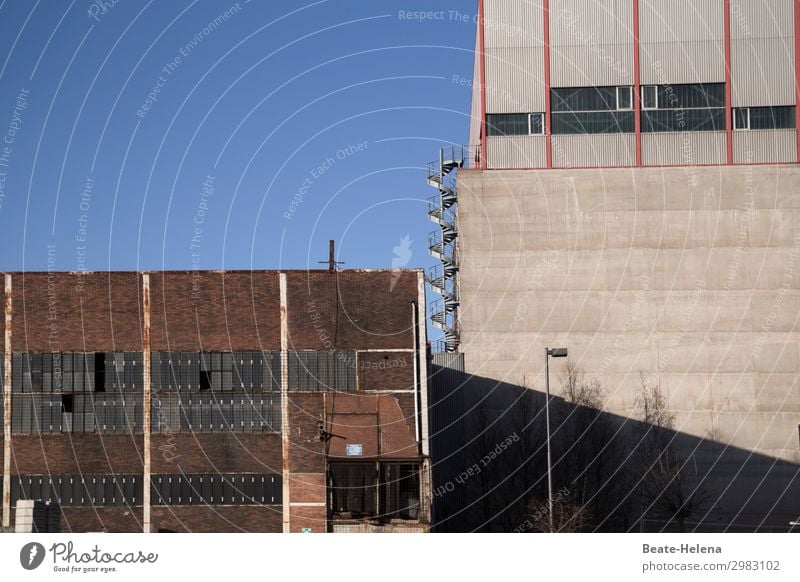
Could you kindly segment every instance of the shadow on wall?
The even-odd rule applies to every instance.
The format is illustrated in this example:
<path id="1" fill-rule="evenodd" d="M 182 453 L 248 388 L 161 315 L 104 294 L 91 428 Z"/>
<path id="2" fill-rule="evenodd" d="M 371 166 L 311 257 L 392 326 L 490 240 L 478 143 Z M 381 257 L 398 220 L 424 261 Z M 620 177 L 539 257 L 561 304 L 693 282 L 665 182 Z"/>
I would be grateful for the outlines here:
<path id="1" fill-rule="evenodd" d="M 800 514 L 800 465 L 672 430 L 672 418 L 657 387 L 643 385 L 639 401 L 640 419 L 628 418 L 602 411 L 603 387 L 585 380 L 580 371 L 569 367 L 564 374 L 551 376 L 551 434 L 553 490 L 553 530 L 565 532 L 594 532 L 787 532 Z M 545 392 L 488 378 L 464 374 L 462 354 L 436 354 L 431 368 L 430 427 L 433 470 L 433 532 L 549 532 L 545 406 Z"/>

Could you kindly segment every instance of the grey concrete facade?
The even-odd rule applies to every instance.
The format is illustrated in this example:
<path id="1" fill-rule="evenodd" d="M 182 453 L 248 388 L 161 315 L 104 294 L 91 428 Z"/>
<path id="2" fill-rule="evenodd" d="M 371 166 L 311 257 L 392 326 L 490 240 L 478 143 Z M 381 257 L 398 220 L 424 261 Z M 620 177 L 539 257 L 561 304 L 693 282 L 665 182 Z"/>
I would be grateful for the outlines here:
<path id="1" fill-rule="evenodd" d="M 742 503 L 757 499 L 748 516 L 735 516 L 735 503 L 728 502 L 723 521 L 749 525 L 778 506 L 777 520 L 796 518 L 800 511 L 798 472 L 800 461 L 800 166 L 783 165 L 574 170 L 462 170 L 459 175 L 460 330 L 467 373 L 544 390 L 544 347 L 568 346 L 569 360 L 604 385 L 607 411 L 623 418 L 638 418 L 637 399 L 643 382 L 660 388 L 675 419 L 675 430 L 707 445 L 692 461 L 713 468 L 715 451 L 728 446 L 758 454 L 761 461 L 741 475 L 734 467 L 714 467 L 714 480 L 729 489 L 748 484 Z M 551 361 L 551 380 L 555 380 L 564 360 Z M 775 470 L 773 461 L 781 461 L 784 470 Z"/>

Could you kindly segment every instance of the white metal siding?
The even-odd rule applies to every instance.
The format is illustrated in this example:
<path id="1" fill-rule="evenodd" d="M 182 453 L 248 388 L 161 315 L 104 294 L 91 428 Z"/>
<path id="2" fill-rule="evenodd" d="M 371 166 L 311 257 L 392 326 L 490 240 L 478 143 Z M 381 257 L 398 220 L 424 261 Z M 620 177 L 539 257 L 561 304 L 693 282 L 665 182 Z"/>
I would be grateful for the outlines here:
<path id="1" fill-rule="evenodd" d="M 487 0 L 485 4 L 486 102 L 487 113 L 543 112 L 545 99 L 544 92 L 543 8 L 541 0 Z"/>
<path id="2" fill-rule="evenodd" d="M 552 87 L 566 87 L 628 85 L 633 84 L 633 1 L 627 0 L 550 0 L 551 81 Z"/>
<path id="3" fill-rule="evenodd" d="M 487 160 L 489 168 L 540 168 L 546 166 L 546 140 L 544 136 L 514 136 L 512 137 L 489 137 L 487 144 Z"/>
<path id="4" fill-rule="evenodd" d="M 677 132 L 673 133 L 642 133 L 642 165 L 677 165 L 720 164 L 725 163 L 727 154 L 726 132 Z"/>
<path id="5" fill-rule="evenodd" d="M 797 158 L 797 151 L 796 130 L 755 130 L 751 131 L 735 131 L 733 135 L 734 163 L 785 162 L 795 162 Z"/>
<path id="6" fill-rule="evenodd" d="M 544 73 L 544 57 L 543 48 L 522 48 L 512 47 L 486 49 L 486 65 L 487 85 L 486 89 L 487 113 L 505 113 L 544 112 L 545 106 Z"/>
<path id="7" fill-rule="evenodd" d="M 635 136 L 631 134 L 596 134 L 592 135 L 552 135 L 553 161 L 553 167 L 583 167 L 606 166 L 626 166 L 635 164 Z"/>
<path id="8" fill-rule="evenodd" d="M 724 37 L 724 4 L 722 0 L 640 0 L 640 76 L 642 84 L 675 84 L 709 82 L 725 82 Z"/>
<path id="9" fill-rule="evenodd" d="M 744 106 L 794 105 L 795 100 L 793 8 L 791 0 L 731 0 L 731 36 L 732 102 L 734 107 Z"/>
<path id="10" fill-rule="evenodd" d="M 484 4 L 485 36 L 485 48 L 530 47 L 543 47 L 543 19 L 544 9 L 542 0 L 486 0 Z"/>

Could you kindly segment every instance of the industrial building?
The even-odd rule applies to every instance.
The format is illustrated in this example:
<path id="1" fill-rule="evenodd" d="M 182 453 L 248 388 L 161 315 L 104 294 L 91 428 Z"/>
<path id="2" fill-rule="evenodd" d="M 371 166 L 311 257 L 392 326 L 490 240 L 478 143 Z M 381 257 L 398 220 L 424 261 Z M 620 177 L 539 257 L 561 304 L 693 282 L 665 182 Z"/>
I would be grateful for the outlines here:
<path id="1" fill-rule="evenodd" d="M 425 299 L 422 272 L 412 270 L 338 271 L 203 271 L 66 273 L 62 272 L 6 273 L 3 348 L 3 531 L 122 532 L 425 532 L 430 524 L 430 465 L 428 447 Z"/>
<path id="2" fill-rule="evenodd" d="M 568 361 L 601 387 L 604 414 L 620 428 L 642 422 L 642 390 L 661 395 L 690 492 L 704 491 L 704 502 L 681 515 L 681 529 L 696 531 L 787 531 L 800 514 L 800 171 L 796 108 L 800 93 L 800 4 L 795 0 L 481 0 L 478 4 L 470 147 L 446 154 L 429 167 L 428 182 L 440 191 L 431 201 L 430 219 L 440 225 L 430 239 L 431 253 L 442 262 L 430 278 L 442 296 L 430 316 L 443 331 L 442 356 L 433 356 L 443 369 L 462 366 L 471 382 L 448 379 L 459 398 L 434 397 L 432 417 L 461 418 L 449 405 L 471 412 L 482 402 L 489 413 L 477 426 L 498 426 L 515 412 L 519 386 L 540 397 L 544 388 L 545 347 L 568 347 L 570 358 L 552 363 L 554 393 L 560 406 L 570 405 L 555 377 Z M 677 503 L 676 515 L 653 515 L 646 504 L 627 495 L 619 502 L 634 505 L 612 528 L 606 520 L 594 519 L 597 529 L 670 530 L 688 503 Z M 459 522 L 484 496 L 480 492 L 447 507 L 450 530 L 515 529 L 494 510 L 476 519 Z M 541 490 L 541 473 L 519 488 L 521 498 Z M 465 468 L 458 465 L 434 480 L 435 490 Z M 475 432 L 461 428 L 464 451 L 475 444 Z"/>

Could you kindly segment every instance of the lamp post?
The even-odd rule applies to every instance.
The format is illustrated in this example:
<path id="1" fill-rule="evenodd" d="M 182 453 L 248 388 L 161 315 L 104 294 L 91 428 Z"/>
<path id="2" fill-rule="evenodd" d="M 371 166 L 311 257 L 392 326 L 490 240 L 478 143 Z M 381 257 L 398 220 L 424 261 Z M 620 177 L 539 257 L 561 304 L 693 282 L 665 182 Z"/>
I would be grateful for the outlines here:
<path id="1" fill-rule="evenodd" d="M 559 358 L 568 356 L 568 348 L 549 348 L 545 347 L 545 373 L 546 395 L 546 436 L 547 458 L 548 499 L 549 512 L 549 529 L 551 533 L 554 531 L 553 518 L 553 493 L 552 480 L 551 439 L 549 405 L 550 400 L 549 377 L 549 358 L 554 357 Z"/>

